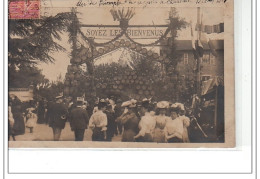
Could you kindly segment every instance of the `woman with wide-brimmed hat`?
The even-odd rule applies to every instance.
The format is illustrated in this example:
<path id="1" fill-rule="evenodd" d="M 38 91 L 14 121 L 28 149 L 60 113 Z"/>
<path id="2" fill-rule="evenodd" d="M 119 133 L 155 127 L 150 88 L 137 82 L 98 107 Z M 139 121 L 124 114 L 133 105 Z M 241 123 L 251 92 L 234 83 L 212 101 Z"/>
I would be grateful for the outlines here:
<path id="1" fill-rule="evenodd" d="M 107 104 L 105 100 L 103 99 L 101 99 L 98 104 L 97 109 L 97 111 L 93 113 L 91 117 L 90 118 L 89 124 L 89 128 L 93 130 L 92 139 L 92 141 L 105 141 L 106 139 L 107 121 L 107 115 L 104 113 L 106 109 Z"/>
<path id="2" fill-rule="evenodd" d="M 122 104 L 122 108 L 123 106 L 125 109 L 124 113 L 119 117 L 118 116 L 117 121 L 121 123 L 123 125 L 124 131 L 122 137 L 122 142 L 133 142 L 135 141 L 134 137 L 138 132 L 138 128 L 139 120 L 134 111 L 134 110 L 136 107 L 136 103 L 137 101 L 132 99 L 132 100 L 127 101 Z"/>
<path id="3" fill-rule="evenodd" d="M 165 133 L 164 129 L 167 122 L 168 121 L 172 119 L 166 115 L 167 110 L 169 107 L 169 102 L 165 101 L 161 101 L 157 103 L 157 110 L 159 114 L 155 116 L 156 124 L 155 128 L 154 133 L 153 141 L 156 142 L 161 143 L 166 142 Z"/>
<path id="4" fill-rule="evenodd" d="M 166 138 L 169 143 L 179 143 L 183 142 L 183 122 L 179 116 L 180 109 L 179 108 L 176 104 L 172 104 L 170 107 L 171 118 L 172 120 L 167 121 L 165 128 L 165 132 Z"/>
<path id="5" fill-rule="evenodd" d="M 179 119 L 180 117 L 183 123 L 183 142 L 187 143 L 190 142 L 189 138 L 188 129 L 187 129 L 190 125 L 190 118 L 185 115 L 185 108 L 184 104 L 180 103 L 175 104 L 178 106 L 179 110 Z"/>
<path id="6" fill-rule="evenodd" d="M 139 129 L 140 129 L 139 133 L 133 138 L 138 139 L 139 142 L 153 142 L 153 135 L 156 123 L 155 117 L 153 116 L 151 112 L 152 108 L 151 103 L 150 105 L 150 100 L 145 98 L 145 99 L 142 100 L 141 105 L 140 111 L 142 116 L 140 121 L 139 124 Z"/>
<path id="7" fill-rule="evenodd" d="M 184 105 L 180 103 L 176 103 L 172 105 L 171 105 L 170 109 L 171 113 L 171 117 L 173 119 L 171 120 L 166 123 L 165 132 L 166 138 L 169 143 L 176 143 L 189 142 L 188 137 L 187 128 L 189 125 L 189 118 L 186 117 L 181 115 L 182 113 L 183 115 Z"/>

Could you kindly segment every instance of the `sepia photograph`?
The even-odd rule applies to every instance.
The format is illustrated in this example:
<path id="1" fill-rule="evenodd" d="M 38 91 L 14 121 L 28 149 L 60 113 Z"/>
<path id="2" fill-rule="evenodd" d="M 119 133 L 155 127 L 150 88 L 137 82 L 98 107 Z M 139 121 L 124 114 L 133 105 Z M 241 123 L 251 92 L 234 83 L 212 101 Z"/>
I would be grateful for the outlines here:
<path id="1" fill-rule="evenodd" d="M 233 16 L 227 15 L 226 6 L 176 6 L 156 3 L 156 7 L 146 7 L 140 3 L 134 6 L 119 1 L 105 4 L 95 4 L 96 1 L 75 1 L 73 6 L 63 5 L 54 0 L 53 6 L 44 5 L 44 0 L 9 0 L 8 7 L 8 135 L 9 147 L 72 147 L 70 143 L 77 147 L 96 147 L 100 148 L 127 147 L 147 148 L 174 147 L 199 147 L 203 146 L 214 147 L 235 147 L 234 85 L 233 32 Z M 229 7 L 231 14 L 233 9 Z M 60 7 L 55 6 L 56 2 Z"/>

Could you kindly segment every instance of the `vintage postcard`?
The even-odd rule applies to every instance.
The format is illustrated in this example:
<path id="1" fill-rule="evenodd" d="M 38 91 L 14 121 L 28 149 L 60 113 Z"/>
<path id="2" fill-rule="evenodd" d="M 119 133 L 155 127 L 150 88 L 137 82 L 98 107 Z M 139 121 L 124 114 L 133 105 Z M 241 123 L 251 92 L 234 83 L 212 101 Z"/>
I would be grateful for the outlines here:
<path id="1" fill-rule="evenodd" d="M 200 147 L 211 148 L 226 148 L 235 147 L 234 54 L 234 24 L 233 0 L 47 0 L 9 0 L 8 9 L 8 120 L 8 139 L 10 148 L 196 148 Z"/>

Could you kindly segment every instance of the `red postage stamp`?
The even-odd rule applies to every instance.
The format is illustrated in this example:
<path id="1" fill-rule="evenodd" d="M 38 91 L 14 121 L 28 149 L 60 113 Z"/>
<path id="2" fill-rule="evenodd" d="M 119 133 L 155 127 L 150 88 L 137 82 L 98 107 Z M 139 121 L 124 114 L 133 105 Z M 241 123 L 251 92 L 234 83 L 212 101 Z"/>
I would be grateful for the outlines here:
<path id="1" fill-rule="evenodd" d="M 8 5 L 9 11 L 9 19 L 36 19 L 40 18 L 40 0 L 19 0 L 17 1 L 9 1 L 9 7 Z"/>

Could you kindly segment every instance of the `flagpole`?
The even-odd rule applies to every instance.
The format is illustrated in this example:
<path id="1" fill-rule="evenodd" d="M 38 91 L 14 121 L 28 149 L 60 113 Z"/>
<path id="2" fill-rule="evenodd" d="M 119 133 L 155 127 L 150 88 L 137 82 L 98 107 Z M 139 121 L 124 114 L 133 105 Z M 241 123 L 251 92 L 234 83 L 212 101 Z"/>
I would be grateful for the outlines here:
<path id="1" fill-rule="evenodd" d="M 200 91 L 201 85 L 200 72 L 201 68 L 200 70 L 200 64 L 202 57 L 199 56 L 197 60 L 197 95 L 200 96 L 200 92 L 201 90 Z M 201 26 L 200 17 L 200 7 L 197 7 L 197 28 L 198 26 L 197 33 L 197 42 L 199 41 L 201 33 L 201 28 L 200 24 Z"/>

